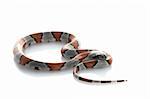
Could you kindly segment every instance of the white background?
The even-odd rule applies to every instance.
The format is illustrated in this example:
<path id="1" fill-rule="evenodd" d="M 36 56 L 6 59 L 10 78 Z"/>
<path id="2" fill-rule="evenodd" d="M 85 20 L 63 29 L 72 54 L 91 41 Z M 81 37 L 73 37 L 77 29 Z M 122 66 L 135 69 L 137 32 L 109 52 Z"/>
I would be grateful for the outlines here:
<path id="1" fill-rule="evenodd" d="M 146 0 L 0 0 L 0 46 L 1 44 L 0 53 L 0 59 L 1 57 L 0 66 L 0 99 L 56 99 L 54 98 L 63 99 L 61 98 L 70 99 L 79 99 L 108 98 L 125 99 L 130 98 L 143 99 L 150 98 L 150 61 L 149 63 L 150 55 L 150 3 Z M 14 63 L 13 58 L 12 50 L 15 43 L 18 40 L 22 37 L 35 32 L 40 32 L 44 31 L 63 31 L 73 33 L 77 38 L 80 42 L 82 48 L 86 48 L 103 50 L 111 54 L 113 58 L 113 63 L 111 68 L 104 69 L 100 70 L 92 71 L 84 76 L 94 77 L 98 79 L 126 79 L 129 81 L 126 83 L 115 84 L 105 85 L 91 85 L 79 82 L 75 80 L 72 75 L 72 70 L 51 73 L 35 72 L 30 71 L 20 68 Z M 27 51 L 27 55 L 38 60 L 49 61 L 55 62 L 56 61 L 61 61 L 60 53 L 57 54 L 62 46 L 62 45 L 56 46 L 52 44 L 48 44 L 35 47 L 33 47 Z"/>

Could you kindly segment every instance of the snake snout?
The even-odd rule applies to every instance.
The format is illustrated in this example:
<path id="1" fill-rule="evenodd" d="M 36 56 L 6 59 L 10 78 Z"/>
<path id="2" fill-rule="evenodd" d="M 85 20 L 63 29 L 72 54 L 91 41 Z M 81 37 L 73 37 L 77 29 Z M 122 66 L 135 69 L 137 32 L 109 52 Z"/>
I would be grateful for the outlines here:
<path id="1" fill-rule="evenodd" d="M 112 63 L 112 57 L 109 55 L 108 55 L 106 60 L 110 66 Z"/>

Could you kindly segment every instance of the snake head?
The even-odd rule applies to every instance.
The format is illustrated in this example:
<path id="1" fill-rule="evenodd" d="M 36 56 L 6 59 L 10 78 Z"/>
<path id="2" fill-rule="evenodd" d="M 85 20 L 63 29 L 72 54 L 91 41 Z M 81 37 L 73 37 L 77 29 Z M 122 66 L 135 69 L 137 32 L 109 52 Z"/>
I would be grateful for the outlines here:
<path id="1" fill-rule="evenodd" d="M 112 57 L 110 55 L 103 51 L 101 52 L 97 51 L 93 51 L 89 57 L 91 58 L 89 59 L 93 59 L 105 61 L 110 65 L 112 64 Z"/>

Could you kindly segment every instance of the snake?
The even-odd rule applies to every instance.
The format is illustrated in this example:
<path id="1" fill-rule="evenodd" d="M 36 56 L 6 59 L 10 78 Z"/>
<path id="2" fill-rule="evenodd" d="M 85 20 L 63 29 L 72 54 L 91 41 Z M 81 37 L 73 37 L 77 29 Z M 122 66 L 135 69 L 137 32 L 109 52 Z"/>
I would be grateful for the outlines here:
<path id="1" fill-rule="evenodd" d="M 125 82 L 128 80 L 98 80 L 86 78 L 79 75 L 79 72 L 83 70 L 92 69 L 96 69 L 106 67 L 111 65 L 112 63 L 112 57 L 107 53 L 103 51 L 99 51 L 94 49 L 80 49 L 79 47 L 79 43 L 78 41 L 73 34 L 65 32 L 55 31 L 52 31 L 48 32 L 40 32 L 31 34 L 20 39 L 15 45 L 13 50 L 14 58 L 14 59 L 16 63 L 21 65 L 32 70 L 43 71 L 58 71 L 65 70 L 71 68 L 73 69 L 73 74 L 74 78 L 80 81 L 91 83 L 110 83 L 117 82 L 115 83 L 121 82 Z M 61 49 L 60 51 L 62 55 L 67 61 L 54 63 L 55 62 L 47 62 L 39 61 L 32 59 L 26 55 L 24 50 L 30 46 L 42 43 L 47 43 L 49 42 L 58 42 L 65 43 L 65 44 Z"/>

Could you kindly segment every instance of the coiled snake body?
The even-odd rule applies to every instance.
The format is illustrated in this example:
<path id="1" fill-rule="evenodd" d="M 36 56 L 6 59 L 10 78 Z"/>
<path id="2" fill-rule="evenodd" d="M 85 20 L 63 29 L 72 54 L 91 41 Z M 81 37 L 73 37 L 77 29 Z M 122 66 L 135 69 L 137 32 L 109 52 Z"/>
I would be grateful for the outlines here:
<path id="1" fill-rule="evenodd" d="M 105 83 L 120 82 L 124 82 L 127 80 L 93 80 L 79 76 L 79 71 L 84 69 L 97 68 L 102 67 L 107 65 L 107 66 L 111 65 L 112 61 L 112 57 L 108 54 L 105 52 L 100 52 L 96 50 L 82 49 L 78 49 L 79 45 L 79 44 L 74 35 L 68 33 L 62 32 L 41 32 L 43 33 L 38 33 L 32 34 L 21 39 L 17 42 L 15 46 L 13 51 L 15 60 L 18 63 L 25 66 L 26 67 L 37 70 L 55 71 L 64 70 L 69 68 L 73 68 L 73 75 L 76 79 L 87 82 L 94 83 Z M 47 42 L 58 42 L 65 42 L 66 44 L 61 50 L 62 56 L 67 59 L 69 59 L 70 60 L 66 62 L 54 63 L 48 63 L 34 60 L 26 56 L 25 57 L 24 50 L 25 49 L 30 46 L 35 44 Z"/>

